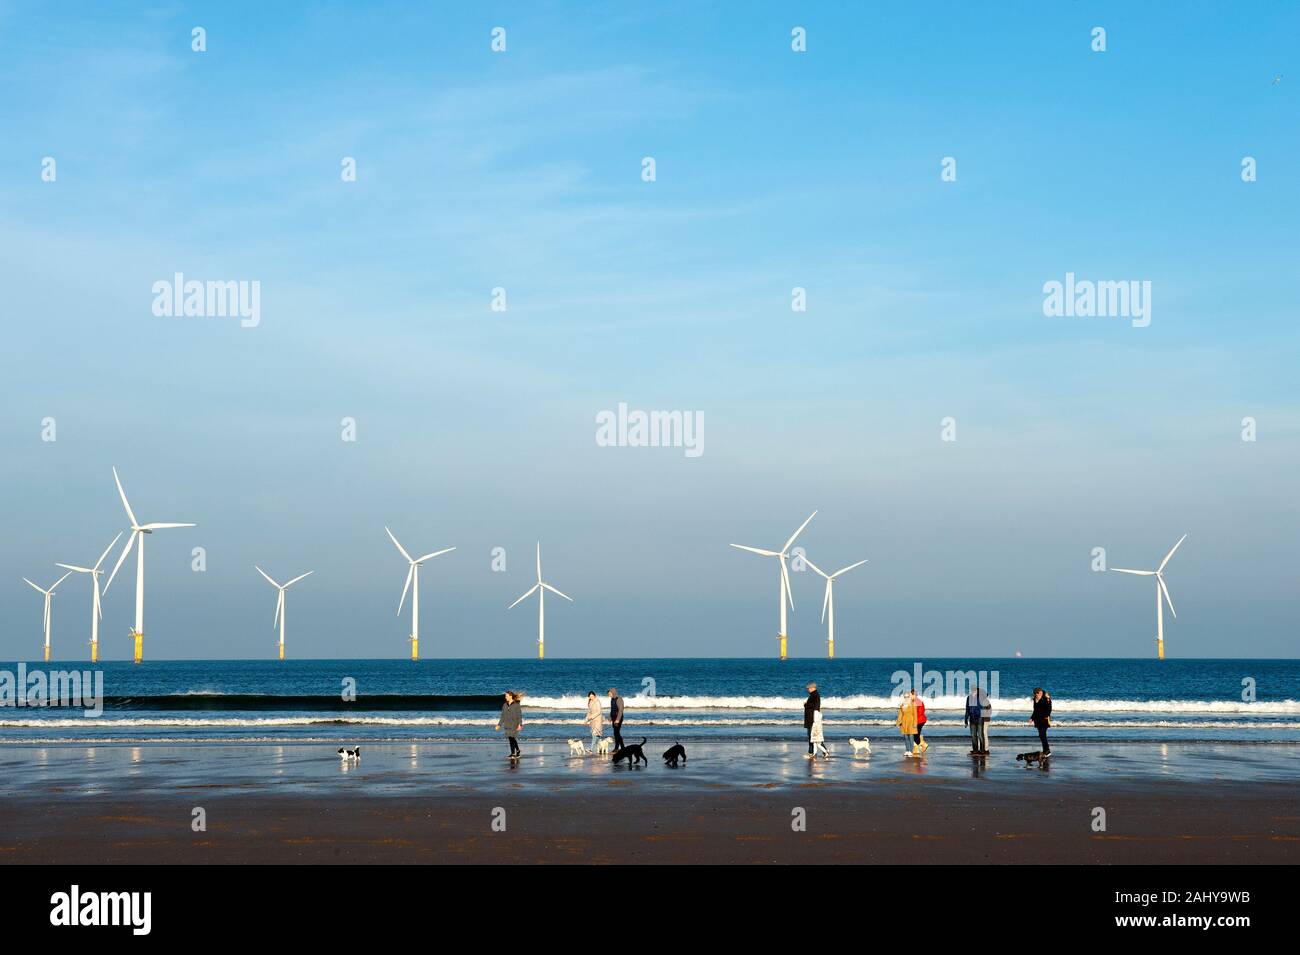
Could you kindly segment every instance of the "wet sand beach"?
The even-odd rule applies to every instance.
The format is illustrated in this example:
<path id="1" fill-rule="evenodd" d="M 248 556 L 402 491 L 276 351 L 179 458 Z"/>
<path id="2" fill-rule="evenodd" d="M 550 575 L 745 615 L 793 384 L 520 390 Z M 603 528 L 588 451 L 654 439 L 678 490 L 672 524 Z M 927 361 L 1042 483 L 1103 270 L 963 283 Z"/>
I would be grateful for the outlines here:
<path id="1" fill-rule="evenodd" d="M 798 743 L 726 741 L 688 744 L 687 766 L 668 770 L 658 756 L 666 744 L 648 744 L 649 767 L 612 766 L 606 758 L 568 758 L 563 744 L 524 741 L 524 759 L 512 766 L 499 742 L 395 743 L 365 746 L 361 765 L 344 765 L 326 744 L 190 744 L 7 746 L 0 748 L 0 860 L 10 863 L 174 863 L 677 862 L 1292 863 L 1300 859 L 1300 804 L 1294 783 L 1300 768 L 1300 746 L 1125 744 L 1057 751 L 1047 770 L 1023 768 L 1011 745 L 977 761 L 957 741 L 937 741 L 924 760 L 905 759 L 900 744 L 881 739 L 870 758 L 854 758 L 842 742 L 831 760 L 809 763 Z M 191 829 L 196 807 L 206 814 L 206 832 Z M 1099 809 L 1104 811 L 1105 831 L 1093 831 Z"/>

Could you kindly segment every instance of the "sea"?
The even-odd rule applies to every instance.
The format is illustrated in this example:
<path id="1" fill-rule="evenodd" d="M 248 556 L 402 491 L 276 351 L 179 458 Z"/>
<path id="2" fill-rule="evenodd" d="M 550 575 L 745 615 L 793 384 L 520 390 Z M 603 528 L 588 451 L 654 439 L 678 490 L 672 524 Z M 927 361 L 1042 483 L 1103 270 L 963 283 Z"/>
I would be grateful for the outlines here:
<path id="1" fill-rule="evenodd" d="M 607 711 L 611 686 L 624 697 L 627 709 L 624 736 L 681 739 L 787 740 L 802 736 L 802 707 L 808 681 L 818 683 L 828 739 L 858 737 L 892 740 L 899 692 L 916 687 L 926 702 L 929 737 L 963 737 L 964 698 L 972 681 L 991 691 L 994 735 L 1007 731 L 1033 736 L 1028 724 L 1033 688 L 1042 687 L 1053 697 L 1053 738 L 1111 742 L 1194 741 L 1242 744 L 1300 742 L 1300 660 L 1146 659 L 723 659 L 685 659 L 612 659 L 244 660 L 103 662 L 92 668 L 103 676 L 102 713 L 60 706 L 15 705 L 14 694 L 0 695 L 0 744 L 248 742 L 436 742 L 493 738 L 503 690 L 523 693 L 525 736 L 543 740 L 587 737 L 583 719 L 588 691 L 595 691 Z M 92 671 L 89 662 L 25 663 L 27 672 Z M 0 673 L 16 674 L 19 664 L 0 664 Z"/>

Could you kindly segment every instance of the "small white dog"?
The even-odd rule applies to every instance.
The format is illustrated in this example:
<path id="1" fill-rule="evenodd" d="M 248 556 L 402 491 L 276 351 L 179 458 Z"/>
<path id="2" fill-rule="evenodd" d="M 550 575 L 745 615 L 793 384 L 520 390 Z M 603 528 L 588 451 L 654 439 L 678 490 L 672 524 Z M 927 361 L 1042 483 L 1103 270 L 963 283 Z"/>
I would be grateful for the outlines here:
<path id="1" fill-rule="evenodd" d="M 567 741 L 569 748 L 569 756 L 584 756 L 591 754 L 585 747 L 581 739 L 569 739 Z"/>
<path id="2" fill-rule="evenodd" d="M 602 737 L 596 747 L 596 754 L 606 755 L 612 752 L 614 748 L 614 742 L 612 737 Z"/>
<path id="3" fill-rule="evenodd" d="M 848 741 L 852 747 L 854 756 L 871 754 L 871 747 L 868 739 L 856 739 L 850 738 Z"/>
<path id="4" fill-rule="evenodd" d="M 359 761 L 360 757 L 360 749 L 358 745 L 355 749 L 350 749 L 342 748 L 338 749 L 338 755 L 343 762 Z"/>

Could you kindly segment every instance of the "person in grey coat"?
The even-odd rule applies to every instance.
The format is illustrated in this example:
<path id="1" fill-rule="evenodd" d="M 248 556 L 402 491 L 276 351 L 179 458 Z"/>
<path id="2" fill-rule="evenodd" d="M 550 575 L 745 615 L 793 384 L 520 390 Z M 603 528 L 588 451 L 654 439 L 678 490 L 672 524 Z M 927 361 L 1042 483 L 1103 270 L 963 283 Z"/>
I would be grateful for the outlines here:
<path id="1" fill-rule="evenodd" d="M 498 731 L 504 730 L 508 739 L 510 747 L 510 759 L 519 759 L 520 751 L 516 737 L 522 728 L 522 711 L 519 696 L 507 690 L 504 695 L 504 703 L 496 729 Z"/>
<path id="2" fill-rule="evenodd" d="M 976 684 L 967 697 L 964 722 L 969 727 L 972 743 L 971 755 L 987 755 L 989 751 L 988 746 L 988 725 L 991 719 L 992 711 L 991 702 L 986 692 Z"/>

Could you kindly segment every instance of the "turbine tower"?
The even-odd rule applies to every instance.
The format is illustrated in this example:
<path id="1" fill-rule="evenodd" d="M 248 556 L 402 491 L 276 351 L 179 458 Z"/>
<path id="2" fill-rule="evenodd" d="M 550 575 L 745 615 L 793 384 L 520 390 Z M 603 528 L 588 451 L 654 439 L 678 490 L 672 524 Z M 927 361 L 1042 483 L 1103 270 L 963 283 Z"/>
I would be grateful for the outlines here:
<path id="1" fill-rule="evenodd" d="M 408 562 L 408 572 L 397 612 L 400 616 L 407 592 L 413 585 L 412 602 L 412 631 L 410 636 L 412 661 L 418 661 L 419 633 L 419 566 L 428 560 L 455 550 L 454 546 L 430 553 L 418 558 L 412 558 L 386 525 L 385 530 L 397 549 Z"/>
<path id="2" fill-rule="evenodd" d="M 279 630 L 279 660 L 284 661 L 285 637 L 285 591 L 295 583 L 311 575 L 315 571 L 309 571 L 281 585 L 264 572 L 259 566 L 255 565 L 255 569 L 271 584 L 278 589 L 278 596 L 275 614 L 273 621 L 273 628 L 278 622 Z"/>
<path id="3" fill-rule="evenodd" d="M 103 572 L 101 566 L 108 554 L 120 539 L 120 531 L 91 568 L 73 565 L 59 564 L 56 565 L 74 572 L 91 574 L 92 580 L 91 644 L 91 663 L 97 662 L 98 650 L 98 624 L 102 616 L 101 596 L 99 579 Z"/>
<path id="4" fill-rule="evenodd" d="M 1162 595 L 1176 619 L 1176 613 L 1168 589 L 1163 577 L 1163 571 L 1177 549 L 1186 538 L 1187 534 L 1184 534 L 1163 559 L 1156 570 L 1152 571 L 1120 568 L 1110 568 L 1114 571 L 1141 576 L 1154 576 L 1156 584 L 1155 600 L 1156 604 L 1157 632 L 1157 645 L 1158 659 L 1164 660 L 1163 621 Z"/>
<path id="5" fill-rule="evenodd" d="M 49 663 L 51 648 L 51 602 L 57 587 L 72 573 L 69 571 L 47 589 L 41 587 L 24 577 L 23 580 L 44 596 L 43 624 L 44 630 L 44 661 Z"/>
<path id="6" fill-rule="evenodd" d="M 779 568 L 779 613 L 780 623 L 778 635 L 780 660 L 787 659 L 788 640 L 787 633 L 787 601 L 790 609 L 793 609 L 793 599 L 789 582 L 786 560 L 790 548 L 796 539 L 816 514 L 816 509 L 790 537 L 779 551 L 768 550 L 736 544 L 730 546 L 764 556 L 778 558 Z"/>
<path id="7" fill-rule="evenodd" d="M 130 634 L 134 640 L 134 661 L 137 665 L 142 662 L 143 651 L 144 581 L 144 537 L 156 530 L 197 526 L 192 523 L 156 523 L 140 524 L 133 513 L 114 466 L 113 474 L 123 505 L 129 520 L 131 534 L 104 588 L 104 594 L 108 592 L 115 576 L 133 546 L 137 544 L 136 593 L 135 626 Z"/>
<path id="8" fill-rule="evenodd" d="M 828 575 L 810 560 L 805 557 L 805 562 L 818 574 L 826 580 L 826 584 L 822 615 L 822 620 L 828 622 L 828 659 L 834 659 L 834 618 L 833 585 L 835 579 L 846 572 L 866 563 L 865 559 L 857 562 Z"/>
<path id="9" fill-rule="evenodd" d="M 509 610 L 537 591 L 539 598 L 538 633 L 538 659 L 544 659 L 544 595 L 547 590 L 571 602 L 572 598 L 542 580 L 540 558 L 540 542 L 538 542 L 536 566 L 537 578 L 535 584 L 508 607 Z"/>

